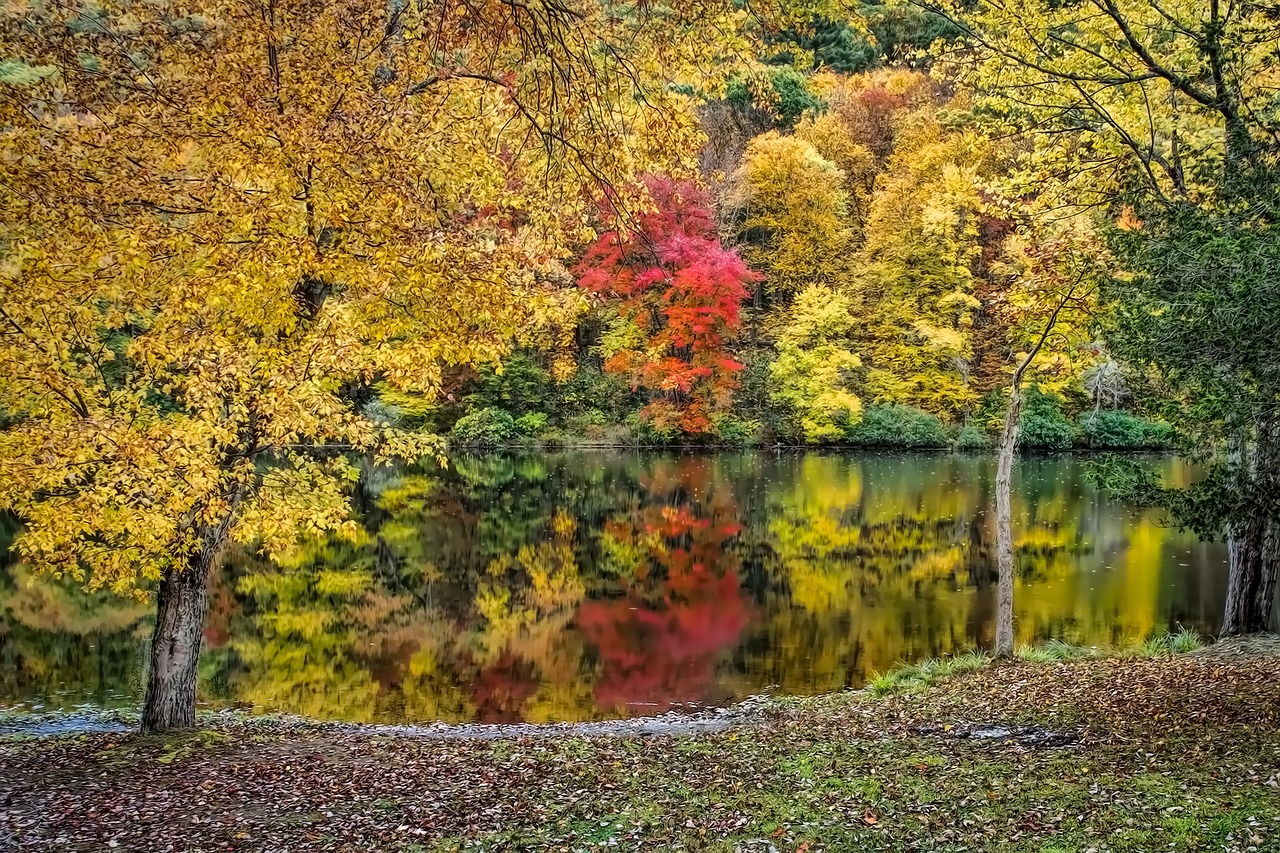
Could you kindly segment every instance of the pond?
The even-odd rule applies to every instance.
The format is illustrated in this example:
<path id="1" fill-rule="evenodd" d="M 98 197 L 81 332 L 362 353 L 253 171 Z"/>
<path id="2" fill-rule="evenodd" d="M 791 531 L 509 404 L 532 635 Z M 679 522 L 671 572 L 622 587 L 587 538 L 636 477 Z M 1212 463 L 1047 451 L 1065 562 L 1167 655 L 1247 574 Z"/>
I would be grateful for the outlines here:
<path id="1" fill-rule="evenodd" d="M 662 454 L 633 452 L 569 452 L 539 455 L 458 458 L 450 469 L 367 470 L 356 498 L 361 531 L 355 539 L 311 543 L 275 565 L 250 553 L 233 552 L 210 586 L 200 698 L 207 707 L 235 707 L 357 722 L 576 721 L 635 716 L 721 704 L 764 691 L 807 695 L 861 685 L 871 673 L 893 665 L 992 644 L 995 598 L 994 459 L 980 456 L 789 453 Z M 1225 588 L 1225 550 L 1107 500 L 1087 483 L 1083 457 L 1057 456 L 1020 459 L 1014 482 L 1014 534 L 1019 566 L 1015 608 L 1017 640 L 1116 644 L 1176 626 L 1215 632 Z M 21 565 L 0 569 L 0 708 L 136 707 L 149 622 L 148 605 L 31 579 Z M 1169 457 L 1144 460 L 1169 483 L 1187 482 L 1189 469 Z"/>

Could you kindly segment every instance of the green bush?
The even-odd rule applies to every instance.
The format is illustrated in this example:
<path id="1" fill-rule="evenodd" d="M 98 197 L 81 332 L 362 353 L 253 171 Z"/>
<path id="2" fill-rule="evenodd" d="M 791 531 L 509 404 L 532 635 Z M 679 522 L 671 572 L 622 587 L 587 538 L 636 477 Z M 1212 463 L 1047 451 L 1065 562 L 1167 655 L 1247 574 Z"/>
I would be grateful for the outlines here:
<path id="1" fill-rule="evenodd" d="M 605 422 L 621 422 L 631 410 L 640 404 L 639 397 L 631 391 L 626 378 L 616 374 L 606 374 L 593 364 L 583 364 L 567 380 L 552 387 L 550 400 L 544 408 L 557 414 L 559 418 L 567 422 L 570 417 L 587 413 L 593 410 L 605 413 Z"/>
<path id="2" fill-rule="evenodd" d="M 520 416 L 540 406 L 550 392 L 550 379 L 548 374 L 538 362 L 528 354 L 518 352 L 510 354 L 503 362 L 501 373 L 493 366 L 485 366 L 481 368 L 474 388 L 466 395 L 465 400 L 470 409 L 499 408 Z"/>
<path id="3" fill-rule="evenodd" d="M 542 412 L 529 412 L 515 419 L 514 428 L 520 435 L 528 437 L 536 437 L 541 434 L 548 424 L 549 418 L 547 414 Z"/>
<path id="4" fill-rule="evenodd" d="M 1031 449 L 1056 450 L 1069 449 L 1073 444 L 1075 432 L 1074 427 L 1062 412 L 1060 400 L 1033 387 L 1026 392 L 1021 413 L 1018 443 L 1020 447 Z"/>
<path id="5" fill-rule="evenodd" d="M 771 346 L 755 349 L 744 349 L 732 354 L 744 366 L 737 376 L 738 386 L 732 397 L 732 417 L 742 421 L 757 421 L 760 429 L 767 434 L 777 434 L 784 431 L 788 413 L 775 406 L 770 398 L 770 367 L 776 355 L 776 350 Z"/>
<path id="6" fill-rule="evenodd" d="M 463 416 L 453 426 L 450 435 L 454 442 L 465 445 L 498 445 L 510 441 L 516 434 L 516 421 L 508 411 L 494 407 L 487 407 Z"/>
<path id="7" fill-rule="evenodd" d="M 738 418 L 731 416 L 723 416 L 716 419 L 713 425 L 714 434 L 718 442 L 726 445 L 737 446 L 745 446 L 758 444 L 761 425 L 759 421 Z"/>
<path id="8" fill-rule="evenodd" d="M 564 419 L 566 430 L 572 436 L 587 436 L 593 429 L 606 426 L 610 421 L 606 414 L 599 409 L 592 408 L 570 416 Z"/>
<path id="9" fill-rule="evenodd" d="M 1120 449 L 1154 449 L 1170 447 L 1173 440 L 1173 429 L 1168 423 L 1148 420 L 1121 410 L 1107 410 L 1087 413 L 1080 418 L 1079 429 L 1083 442 L 1093 448 Z"/>
<path id="10" fill-rule="evenodd" d="M 936 416 L 908 406 L 890 405 L 886 406 L 872 406 L 865 409 L 861 420 L 847 429 L 845 437 L 848 442 L 855 445 L 871 447 L 935 448 L 949 446 L 950 442 L 946 429 Z"/>
<path id="11" fill-rule="evenodd" d="M 955 447 L 960 450 L 982 450 L 991 448 L 994 442 L 986 432 L 976 425 L 970 423 L 962 426 L 957 432 L 955 443 Z"/>

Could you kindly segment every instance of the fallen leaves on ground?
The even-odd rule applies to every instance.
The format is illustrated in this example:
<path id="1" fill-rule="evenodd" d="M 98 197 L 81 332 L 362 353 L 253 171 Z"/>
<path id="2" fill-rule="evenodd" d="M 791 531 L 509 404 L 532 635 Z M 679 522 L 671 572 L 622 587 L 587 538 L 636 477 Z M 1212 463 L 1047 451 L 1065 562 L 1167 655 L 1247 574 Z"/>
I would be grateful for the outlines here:
<path id="1" fill-rule="evenodd" d="M 910 850 L 1280 851 L 1280 657 L 1190 655 L 1170 658 L 997 665 L 942 681 L 922 691 L 874 699 L 861 692 L 780 702 L 736 731 L 674 737 L 551 737 L 466 741 L 248 724 L 162 739 L 116 734 L 0 741 L 0 845 L 19 850 L 275 851 L 660 849 L 793 851 Z"/>

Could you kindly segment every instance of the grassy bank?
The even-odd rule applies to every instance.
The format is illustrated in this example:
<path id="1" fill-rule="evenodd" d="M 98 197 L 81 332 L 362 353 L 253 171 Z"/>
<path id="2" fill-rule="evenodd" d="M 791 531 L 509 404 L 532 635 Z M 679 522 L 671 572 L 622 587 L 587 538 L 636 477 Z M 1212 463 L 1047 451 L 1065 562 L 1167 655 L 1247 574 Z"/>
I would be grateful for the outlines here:
<path id="1" fill-rule="evenodd" d="M 23 849 L 249 850 L 554 850 L 609 849 L 1145 851 L 1158 850 L 1280 851 L 1280 661 L 1274 642 L 1175 654 L 1165 645 L 1126 657 L 1027 651 L 1016 663 L 991 664 L 977 657 L 911 669 L 866 691 L 775 703 L 755 722 L 724 732 L 681 737 L 548 738 L 472 741 L 246 726 L 162 739 L 101 735 L 0 743 L 0 839 Z"/>

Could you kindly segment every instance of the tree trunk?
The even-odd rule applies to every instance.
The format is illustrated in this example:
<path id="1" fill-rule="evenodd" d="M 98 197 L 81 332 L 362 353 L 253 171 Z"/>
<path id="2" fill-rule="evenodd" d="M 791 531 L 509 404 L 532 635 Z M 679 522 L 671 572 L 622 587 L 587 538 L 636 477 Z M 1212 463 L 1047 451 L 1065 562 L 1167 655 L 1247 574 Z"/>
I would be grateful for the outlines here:
<path id="1" fill-rule="evenodd" d="M 1022 395 L 1018 375 L 1012 384 L 1005 422 L 998 450 L 998 464 L 996 482 L 997 563 L 998 579 L 995 643 L 995 656 L 1003 658 L 1011 657 L 1014 652 L 1013 610 L 1014 562 L 1012 539 L 1011 506 L 1011 488 L 1012 470 L 1016 453 Z"/>
<path id="2" fill-rule="evenodd" d="M 1269 628 L 1277 591 L 1277 576 L 1280 572 L 1280 525 L 1275 517 L 1271 498 L 1280 482 L 1280 422 L 1259 420 L 1251 455 L 1245 452 L 1244 439 L 1238 435 L 1232 437 L 1230 451 L 1232 461 L 1241 471 L 1250 493 L 1262 496 L 1256 503 L 1257 512 L 1249 517 L 1233 521 L 1229 530 L 1229 568 L 1228 587 L 1221 634 L 1225 636 L 1262 632 Z"/>
<path id="3" fill-rule="evenodd" d="M 215 567 L 227 538 L 230 522 L 229 516 L 226 522 L 202 532 L 200 550 L 192 556 L 185 567 L 171 567 L 162 578 L 158 592 L 156 622 L 152 637 L 141 728 L 146 734 L 195 727 L 197 671 L 206 611 L 206 585 L 211 572 Z"/>
<path id="4" fill-rule="evenodd" d="M 1011 497 L 1012 471 L 1017 449 L 1022 401 L 1021 384 L 1024 375 L 1051 334 L 1062 311 L 1072 302 L 1076 289 L 1084 278 L 1083 270 L 1065 293 L 1059 294 L 1057 304 L 1047 319 L 1038 340 L 1014 371 L 1010 383 L 1010 395 L 1002 434 L 998 449 L 998 465 L 996 483 L 997 547 L 998 580 L 995 655 L 1000 658 L 1012 657 L 1014 650 L 1013 613 L 1014 560 L 1012 540 Z"/>

